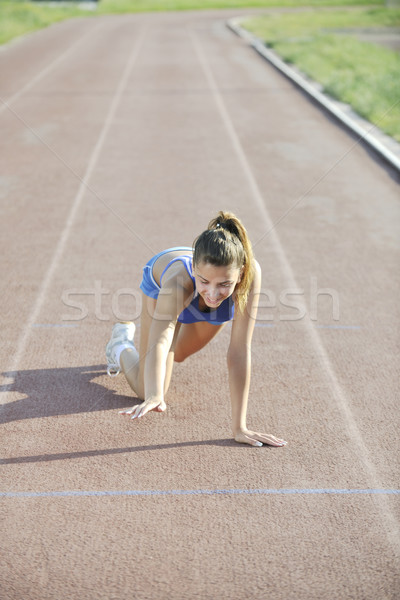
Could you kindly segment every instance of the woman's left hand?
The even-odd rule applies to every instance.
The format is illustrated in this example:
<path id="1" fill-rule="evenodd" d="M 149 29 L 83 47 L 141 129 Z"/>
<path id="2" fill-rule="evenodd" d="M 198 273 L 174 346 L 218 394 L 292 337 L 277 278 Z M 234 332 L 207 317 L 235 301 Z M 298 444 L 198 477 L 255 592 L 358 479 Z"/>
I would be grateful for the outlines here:
<path id="1" fill-rule="evenodd" d="M 270 434 L 266 434 L 255 432 L 247 429 L 238 431 L 234 436 L 235 441 L 241 443 L 245 443 L 254 446 L 261 446 L 265 444 L 278 447 L 286 446 L 287 442 L 274 436 Z"/>

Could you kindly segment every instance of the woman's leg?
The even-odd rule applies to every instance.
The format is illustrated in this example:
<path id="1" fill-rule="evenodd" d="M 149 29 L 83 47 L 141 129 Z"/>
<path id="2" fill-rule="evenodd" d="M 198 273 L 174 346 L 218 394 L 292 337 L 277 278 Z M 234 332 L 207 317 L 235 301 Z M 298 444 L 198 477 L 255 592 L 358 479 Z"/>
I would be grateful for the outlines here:
<path id="1" fill-rule="evenodd" d="M 139 353 L 135 347 L 126 349 L 121 353 L 120 358 L 121 368 L 130 386 L 140 399 L 144 399 L 144 367 L 148 344 L 149 333 L 156 305 L 156 299 L 146 296 L 142 291 L 142 308 L 140 320 L 140 338 Z"/>
<path id="2" fill-rule="evenodd" d="M 196 322 L 198 323 L 182 324 L 175 344 L 174 353 L 174 360 L 177 362 L 182 362 L 189 356 L 200 350 L 224 328 L 225 324 L 215 325 L 208 322 Z"/>

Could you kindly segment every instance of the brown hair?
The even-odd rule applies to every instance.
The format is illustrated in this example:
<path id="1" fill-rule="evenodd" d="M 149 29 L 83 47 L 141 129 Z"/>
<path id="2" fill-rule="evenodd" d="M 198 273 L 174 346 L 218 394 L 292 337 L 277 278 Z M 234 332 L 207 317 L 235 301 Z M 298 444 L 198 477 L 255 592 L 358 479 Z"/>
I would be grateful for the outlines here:
<path id="1" fill-rule="evenodd" d="M 241 222 L 233 213 L 220 211 L 216 217 L 210 221 L 207 229 L 194 241 L 193 264 L 197 265 L 202 262 L 209 263 L 215 266 L 227 266 L 235 264 L 240 270 L 243 266 L 242 276 L 236 287 L 236 301 L 241 313 L 246 306 L 248 297 L 254 274 L 252 247 L 245 228 Z"/>

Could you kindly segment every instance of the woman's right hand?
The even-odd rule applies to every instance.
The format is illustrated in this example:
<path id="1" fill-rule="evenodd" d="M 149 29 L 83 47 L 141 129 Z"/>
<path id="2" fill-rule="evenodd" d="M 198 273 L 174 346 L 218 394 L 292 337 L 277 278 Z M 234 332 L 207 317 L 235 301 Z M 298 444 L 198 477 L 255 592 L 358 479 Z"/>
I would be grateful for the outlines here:
<path id="1" fill-rule="evenodd" d="M 159 398 L 150 398 L 138 405 L 133 406 L 131 409 L 124 411 L 120 411 L 119 415 L 120 414 L 130 416 L 131 419 L 140 418 L 150 411 L 163 412 L 166 410 L 166 404 L 164 400 Z"/>

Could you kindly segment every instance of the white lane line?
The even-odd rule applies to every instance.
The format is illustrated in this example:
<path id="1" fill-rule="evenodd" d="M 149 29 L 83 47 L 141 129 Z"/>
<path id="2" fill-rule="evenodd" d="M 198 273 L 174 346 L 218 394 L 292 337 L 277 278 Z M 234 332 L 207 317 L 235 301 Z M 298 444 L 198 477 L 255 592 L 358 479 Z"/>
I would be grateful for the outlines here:
<path id="1" fill-rule="evenodd" d="M 183 490 L 179 489 L 163 490 L 82 490 L 35 492 L 0 492 L 0 498 L 20 498 L 57 497 L 124 496 L 188 496 L 205 495 L 209 496 L 220 495 L 316 495 L 399 495 L 400 489 L 359 489 L 311 488 L 267 489 L 243 489 L 237 488 L 231 489 L 205 489 Z"/>
<path id="2" fill-rule="evenodd" d="M 38 73 L 17 92 L 8 98 L 3 98 L 3 104 L 0 108 L 0 114 L 17 100 L 25 93 L 52 71 L 73 52 L 79 51 L 80 47 L 93 32 L 104 26 L 103 24 L 96 24 L 96 26 L 79 39 L 72 42 L 70 47 L 66 51 L 61 54 Z"/>
<path id="3" fill-rule="evenodd" d="M 139 234 L 127 224 L 125 220 L 118 214 L 110 204 L 108 204 L 84 178 L 80 176 L 62 156 L 40 136 L 38 132 L 31 127 L 22 116 L 18 113 L 0 97 L 0 102 L 6 105 L 10 113 L 14 115 L 25 127 L 28 130 L 44 145 L 60 162 L 81 184 L 85 186 L 88 191 L 110 212 L 112 213 L 114 217 L 120 221 L 120 223 L 142 243 L 154 254 L 155 252 Z"/>
<path id="4" fill-rule="evenodd" d="M 219 90 L 203 49 L 195 32 L 191 31 L 190 36 L 195 52 L 201 66 L 220 116 L 224 124 L 235 154 L 245 175 L 254 201 L 266 225 L 271 242 L 274 248 L 286 280 L 288 289 L 300 289 L 275 227 L 266 208 L 263 196 L 258 185 Z M 305 329 L 309 337 L 322 366 L 322 371 L 326 376 L 332 390 L 332 395 L 342 416 L 343 422 L 349 436 L 358 449 L 358 456 L 368 473 L 372 488 L 380 488 L 379 479 L 374 465 L 370 458 L 370 453 L 364 441 L 343 389 L 334 370 L 317 328 L 309 321 L 305 321 Z M 399 523 L 387 503 L 381 503 L 383 520 L 388 540 L 400 553 L 400 532 Z M 301 300 L 305 314 L 309 314 L 308 308 L 303 300 Z"/>
<path id="5" fill-rule="evenodd" d="M 52 260 L 48 268 L 40 288 L 40 290 L 21 337 L 18 343 L 12 366 L 9 370 L 13 372 L 18 370 L 18 366 L 27 345 L 34 324 L 37 320 L 48 290 L 50 284 L 62 256 L 70 235 L 70 233 L 92 174 L 95 167 L 124 90 L 133 67 L 136 61 L 143 44 L 146 33 L 146 30 L 142 30 L 132 51 L 129 57 L 115 93 L 98 139 L 92 153 L 85 173 L 74 201 L 71 207 L 68 217 L 54 252 Z M 7 393 L 12 388 L 13 382 L 3 388 L 5 395 L 3 402 L 7 402 Z"/>

